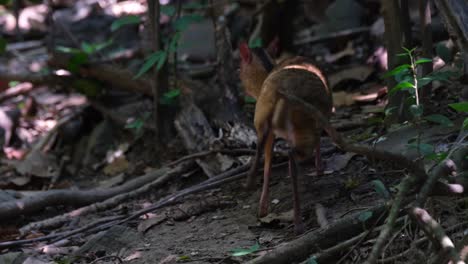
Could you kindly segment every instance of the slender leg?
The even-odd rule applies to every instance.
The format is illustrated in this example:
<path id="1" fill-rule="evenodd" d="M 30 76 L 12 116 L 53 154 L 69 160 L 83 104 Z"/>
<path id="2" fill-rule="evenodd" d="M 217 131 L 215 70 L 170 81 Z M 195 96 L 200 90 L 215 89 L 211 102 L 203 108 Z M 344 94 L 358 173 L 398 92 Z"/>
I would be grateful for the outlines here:
<path id="1" fill-rule="evenodd" d="M 262 153 L 262 149 L 264 148 L 265 142 L 265 137 L 260 138 L 262 139 L 259 138 L 257 144 L 255 156 L 251 162 L 251 167 L 248 173 L 247 180 L 244 186 L 247 189 L 251 189 L 255 186 L 255 182 L 258 170 L 258 165 L 259 165 Z"/>
<path id="2" fill-rule="evenodd" d="M 269 181 L 271 173 L 272 159 L 274 139 L 274 135 L 272 131 L 269 131 L 265 136 L 265 143 L 264 150 L 265 154 L 264 169 L 264 178 L 261 197 L 260 199 L 258 216 L 263 217 L 268 214 L 269 200 Z"/>
<path id="3" fill-rule="evenodd" d="M 296 235 L 302 234 L 304 231 L 304 226 L 302 220 L 300 205 L 300 203 L 299 192 L 298 187 L 297 166 L 293 150 L 292 149 L 289 153 L 289 172 L 292 182 L 293 192 L 294 214 L 294 230 Z"/>
<path id="4" fill-rule="evenodd" d="M 317 174 L 318 175 L 323 175 L 324 171 L 323 163 L 321 157 L 320 146 L 320 142 L 319 142 L 316 147 L 315 150 L 315 163 Z"/>

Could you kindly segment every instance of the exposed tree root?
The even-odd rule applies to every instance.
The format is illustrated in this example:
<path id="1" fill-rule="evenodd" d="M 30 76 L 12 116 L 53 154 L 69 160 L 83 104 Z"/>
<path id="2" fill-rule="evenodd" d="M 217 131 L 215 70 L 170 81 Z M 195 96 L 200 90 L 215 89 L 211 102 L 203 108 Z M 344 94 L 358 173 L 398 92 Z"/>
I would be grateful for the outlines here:
<path id="1" fill-rule="evenodd" d="M 142 177 L 147 177 L 152 176 L 150 182 L 140 186 L 136 189 L 132 189 L 129 191 L 121 193 L 101 202 L 97 202 L 84 207 L 82 207 L 67 213 L 37 222 L 31 223 L 21 228 L 20 233 L 24 234 L 33 230 L 38 230 L 47 227 L 57 226 L 75 217 L 83 216 L 94 212 L 103 210 L 114 207 L 119 204 L 130 199 L 137 197 L 151 190 L 161 186 L 174 177 L 182 174 L 192 167 L 193 163 L 183 163 L 176 167 L 169 170 L 164 168 Z"/>
<path id="2" fill-rule="evenodd" d="M 166 174 L 174 175 L 173 171 L 177 171 L 179 169 L 173 169 L 163 168 L 132 180 L 120 186 L 106 189 L 78 190 L 51 190 L 37 194 L 37 195 L 26 197 L 16 200 L 8 201 L 0 204 L 0 220 L 4 220 L 14 218 L 22 215 L 26 215 L 41 210 L 47 206 L 65 205 L 70 206 L 82 206 L 98 202 L 120 194 L 129 192 L 155 180 L 156 179 Z"/>

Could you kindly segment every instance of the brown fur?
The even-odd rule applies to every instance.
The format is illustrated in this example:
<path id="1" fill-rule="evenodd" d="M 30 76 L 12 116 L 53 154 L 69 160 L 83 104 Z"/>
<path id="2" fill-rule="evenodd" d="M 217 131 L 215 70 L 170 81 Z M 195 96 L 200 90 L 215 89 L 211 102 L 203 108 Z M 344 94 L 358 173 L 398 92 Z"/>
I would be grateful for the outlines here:
<path id="1" fill-rule="evenodd" d="M 264 149 L 265 154 L 263 187 L 259 207 L 259 217 L 268 215 L 269 195 L 269 180 L 271 172 L 273 146 L 275 136 L 286 139 L 293 150 L 290 154 L 289 164 L 293 188 L 294 206 L 294 216 L 295 230 L 297 234 L 302 233 L 304 229 L 301 217 L 297 178 L 295 166 L 295 157 L 302 159 L 311 155 L 314 150 L 316 151 L 316 163 L 317 171 L 322 170 L 320 156 L 320 134 L 322 129 L 318 127 L 315 118 L 300 106 L 291 103 L 283 97 L 281 93 L 297 97 L 315 106 L 327 116 L 331 116 L 332 108 L 332 99 L 327 80 L 321 71 L 305 58 L 299 57 L 288 59 L 280 63 L 269 74 L 258 58 L 249 51 L 248 47 L 244 44 L 240 49 L 241 53 L 241 59 L 240 77 L 247 93 L 257 99 L 254 122 L 258 137 L 257 150 L 247 181 L 247 187 L 253 186 L 262 148 Z"/>
<path id="2" fill-rule="evenodd" d="M 278 92 L 279 90 L 298 97 L 315 106 L 327 116 L 331 116 L 332 104 L 332 99 L 327 80 L 321 71 L 316 66 L 312 65 L 308 59 L 301 57 L 295 57 L 281 62 L 268 76 L 254 56 L 252 62 L 248 65 L 241 66 L 241 80 L 246 90 L 249 94 L 257 99 L 257 103 L 255 111 L 255 128 L 261 137 L 264 130 L 263 128 L 266 123 L 271 123 L 272 128 L 276 136 L 286 139 L 297 152 L 300 159 L 310 155 L 318 143 L 321 131 L 321 129 L 316 127 L 316 123 L 315 119 L 299 106 L 289 104 Z"/>

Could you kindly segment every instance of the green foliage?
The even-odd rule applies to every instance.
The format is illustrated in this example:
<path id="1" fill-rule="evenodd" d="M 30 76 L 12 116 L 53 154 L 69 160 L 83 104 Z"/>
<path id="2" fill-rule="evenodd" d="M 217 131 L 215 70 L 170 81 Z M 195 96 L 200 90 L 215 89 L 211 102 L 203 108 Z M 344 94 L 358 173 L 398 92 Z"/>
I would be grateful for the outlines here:
<path id="1" fill-rule="evenodd" d="M 259 48 L 263 46 L 263 42 L 261 38 L 259 37 L 258 37 L 254 39 L 249 42 L 249 47 L 252 48 Z"/>
<path id="2" fill-rule="evenodd" d="M 430 122 L 449 127 L 453 127 L 454 123 L 446 116 L 439 114 L 435 114 L 423 117 L 424 107 L 419 102 L 419 94 L 418 90 L 431 82 L 436 81 L 448 82 L 451 78 L 459 76 L 460 72 L 446 71 L 441 71 L 433 72 L 425 76 L 417 77 L 417 69 L 421 64 L 433 62 L 428 58 L 420 58 L 416 60 L 414 56 L 414 48 L 410 50 L 406 48 L 402 48 L 406 51 L 396 56 L 407 57 L 411 63 L 401 65 L 386 73 L 383 77 L 393 77 L 399 83 L 389 91 L 389 96 L 392 96 L 396 93 L 402 91 L 408 91 L 410 96 L 405 99 L 405 104 L 409 105 L 409 109 L 414 119 L 411 121 L 418 126 L 422 119 Z M 435 153 L 435 147 L 430 144 L 419 142 L 420 133 L 418 137 L 407 144 L 407 149 L 416 149 L 418 153 L 427 159 L 439 162 L 446 158 L 447 154 L 443 152 L 439 153 Z M 468 102 L 449 104 L 450 107 L 459 112 L 468 112 Z M 446 55 L 444 60 L 448 61 L 450 53 L 445 47 L 439 47 L 438 50 Z M 468 122 L 466 119 L 461 129 L 468 129 Z M 387 111 L 392 111 L 395 109 L 386 109 L 386 116 L 388 115 Z"/>
<path id="3" fill-rule="evenodd" d="M 91 55 L 102 50 L 103 49 L 109 46 L 113 43 L 113 40 L 111 39 L 107 41 L 102 43 L 89 44 L 91 43 L 83 42 L 81 45 L 81 51 L 82 51 L 88 55 Z"/>
<path id="4" fill-rule="evenodd" d="M 248 104 L 254 104 L 256 103 L 256 99 L 250 96 L 245 96 L 244 98 L 244 102 Z"/>
<path id="5" fill-rule="evenodd" d="M 164 63 L 167 57 L 167 52 L 165 51 L 161 51 L 161 50 L 152 54 L 147 58 L 137 74 L 134 78 L 135 79 L 139 78 L 156 64 L 160 67 L 157 68 L 159 71 L 160 69 Z"/>
<path id="6" fill-rule="evenodd" d="M 258 243 L 254 244 L 254 245 L 247 249 L 233 249 L 231 255 L 235 257 L 238 256 L 242 256 L 251 254 L 259 250 L 260 246 Z"/>
<path id="7" fill-rule="evenodd" d="M 435 149 L 433 145 L 425 143 L 411 143 L 407 145 L 408 150 L 409 149 L 416 149 L 421 155 L 425 156 L 425 157 L 433 154 Z"/>
<path id="8" fill-rule="evenodd" d="M 165 105 L 171 105 L 175 103 L 181 92 L 180 89 L 173 89 L 163 94 L 161 98 L 160 99 L 160 104 Z"/>
<path id="9" fill-rule="evenodd" d="M 80 66 L 87 63 L 88 61 L 88 56 L 87 54 L 83 52 L 80 52 L 75 54 L 70 58 L 68 66 L 68 70 L 73 73 L 77 73 L 79 70 Z"/>
<path id="10" fill-rule="evenodd" d="M 60 46 L 55 49 L 62 52 L 72 54 L 72 56 L 69 61 L 68 67 L 67 67 L 70 72 L 75 73 L 79 72 L 79 67 L 89 62 L 89 57 L 97 52 L 98 52 L 112 44 L 113 42 L 111 39 L 103 43 L 95 43 L 93 44 L 85 42 L 82 43 L 80 49 L 73 48 Z"/>
<path id="11" fill-rule="evenodd" d="M 145 61 L 137 74 L 134 79 L 140 78 L 144 74 L 149 71 L 152 67 L 156 65 L 156 69 L 159 71 L 163 66 L 170 54 L 176 53 L 180 38 L 182 32 L 187 29 L 190 24 L 198 22 L 202 20 L 203 16 L 195 14 L 188 14 L 190 15 L 185 15 L 176 19 L 171 23 L 175 31 L 169 38 L 162 40 L 165 45 L 165 49 L 160 50 L 150 55 Z M 163 6 L 161 11 L 168 15 L 175 15 L 175 9 L 171 6 Z"/>
<path id="12" fill-rule="evenodd" d="M 130 15 L 128 16 L 124 16 L 114 21 L 111 25 L 111 31 L 116 31 L 122 27 L 128 25 L 138 24 L 141 23 L 141 20 L 139 16 L 134 15 Z"/>
<path id="13" fill-rule="evenodd" d="M 177 261 L 186 262 L 190 261 L 191 260 L 190 256 L 184 255 L 182 256 L 180 256 L 177 260 Z"/>
<path id="14" fill-rule="evenodd" d="M 6 5 L 10 4 L 11 0 L 0 0 L 0 5 Z"/>
<path id="15" fill-rule="evenodd" d="M 384 79 L 385 78 L 389 77 L 394 76 L 403 72 L 406 70 L 411 68 L 411 65 L 407 64 L 404 64 L 397 67 L 383 75 Z"/>
<path id="16" fill-rule="evenodd" d="M 468 118 L 465 118 L 464 123 L 463 121 L 462 129 L 467 130 L 468 130 Z"/>
<path id="17" fill-rule="evenodd" d="M 371 211 L 363 211 L 365 212 L 361 212 L 358 217 L 358 220 L 362 222 L 366 222 L 368 220 L 373 216 L 373 212 Z"/>
<path id="18" fill-rule="evenodd" d="M 442 152 L 438 153 L 432 153 L 426 156 L 425 158 L 429 160 L 432 160 L 438 163 L 442 161 L 446 158 L 447 158 L 448 154 L 447 152 Z"/>
<path id="19" fill-rule="evenodd" d="M 378 180 L 373 180 L 372 183 L 374 186 L 375 191 L 384 198 L 386 199 L 390 199 L 391 196 L 389 192 L 382 181 Z"/>
<path id="20" fill-rule="evenodd" d="M 145 122 L 150 118 L 150 112 L 145 112 L 141 118 L 137 118 L 125 125 L 125 128 L 133 131 L 136 137 L 140 137 L 143 133 L 143 130 Z"/>
<path id="21" fill-rule="evenodd" d="M 426 63 L 432 63 L 432 59 L 425 58 L 421 58 L 421 59 L 415 61 L 415 63 L 416 65 Z"/>
<path id="22" fill-rule="evenodd" d="M 19 84 L 21 82 L 17 81 L 10 81 L 8 84 L 9 87 L 13 87 Z"/>
<path id="23" fill-rule="evenodd" d="M 395 94 L 398 91 L 410 88 L 413 88 L 414 90 L 414 84 L 407 81 L 404 81 L 399 83 L 388 92 L 389 96 L 391 96 Z"/>
<path id="24" fill-rule="evenodd" d="M 468 112 L 468 102 L 461 102 L 459 103 L 455 103 L 449 104 L 450 107 L 459 112 L 463 112 L 466 113 Z"/>
<path id="25" fill-rule="evenodd" d="M 439 114 L 434 114 L 425 117 L 423 118 L 431 122 L 439 124 L 445 126 L 449 127 L 453 127 L 454 125 L 454 124 L 450 119 L 443 115 Z"/>

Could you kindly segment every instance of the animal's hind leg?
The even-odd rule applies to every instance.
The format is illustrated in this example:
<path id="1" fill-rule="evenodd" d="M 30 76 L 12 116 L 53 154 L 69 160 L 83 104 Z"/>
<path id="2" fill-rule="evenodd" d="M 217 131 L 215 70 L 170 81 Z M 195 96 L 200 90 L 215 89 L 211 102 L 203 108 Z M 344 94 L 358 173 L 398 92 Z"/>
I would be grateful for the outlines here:
<path id="1" fill-rule="evenodd" d="M 270 130 L 266 136 L 265 144 L 264 149 L 265 153 L 264 170 L 264 178 L 261 197 L 260 199 L 258 217 L 265 217 L 268 213 L 268 209 L 270 201 L 269 196 L 269 181 L 271 174 L 272 160 L 274 140 L 274 136 L 273 131 Z"/>

